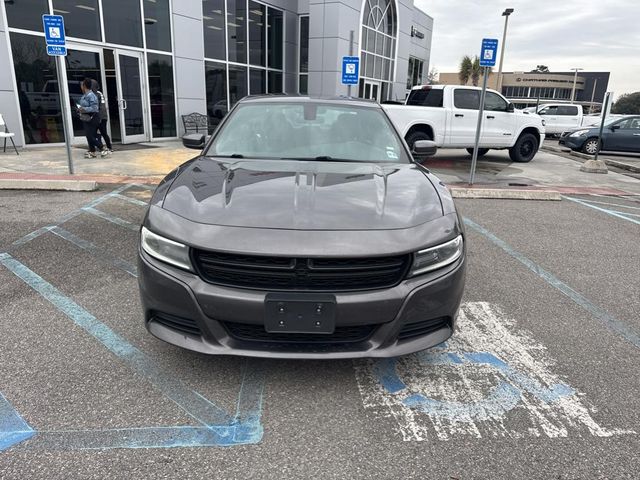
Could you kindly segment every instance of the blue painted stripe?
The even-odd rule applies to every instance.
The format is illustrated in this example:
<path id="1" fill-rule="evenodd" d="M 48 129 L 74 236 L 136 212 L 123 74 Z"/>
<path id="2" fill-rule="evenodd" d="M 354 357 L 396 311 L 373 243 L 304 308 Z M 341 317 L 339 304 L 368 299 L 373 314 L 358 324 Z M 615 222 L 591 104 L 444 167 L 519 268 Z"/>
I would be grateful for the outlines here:
<path id="1" fill-rule="evenodd" d="M 609 209 L 602 208 L 595 205 L 592 205 L 586 202 L 575 198 L 569 197 L 564 196 L 563 198 L 582 205 L 596 210 L 621 219 L 640 225 L 640 220 L 637 220 L 627 217 Z"/>
<path id="2" fill-rule="evenodd" d="M 390 393 L 397 393 L 405 389 L 406 385 L 399 377 L 396 370 L 397 358 L 381 358 L 383 359 L 376 360 L 373 367 L 373 372 L 381 385 Z"/>
<path id="3" fill-rule="evenodd" d="M 481 234 L 512 257 L 517 260 L 550 285 L 558 290 L 584 309 L 608 328 L 612 331 L 620 335 L 635 346 L 640 348 L 640 336 L 634 329 L 617 319 L 601 308 L 594 304 L 585 297 L 571 288 L 571 287 L 540 266 L 512 248 L 505 242 L 486 229 L 467 218 L 464 218 L 464 224 Z"/>
<path id="4" fill-rule="evenodd" d="M 142 201 L 136 198 L 130 197 L 126 195 L 118 194 L 114 194 L 113 197 L 119 199 L 126 201 L 132 204 L 144 207 L 148 207 L 148 202 Z"/>
<path id="5" fill-rule="evenodd" d="M 5 397 L 0 392 L 0 452 L 9 448 L 19 443 L 32 437 L 36 433 L 20 416 Z"/>
<path id="6" fill-rule="evenodd" d="M 32 288 L 78 325 L 99 341 L 110 351 L 128 364 L 130 368 L 153 384 L 159 391 L 172 400 L 189 415 L 206 426 L 230 423 L 230 418 L 222 409 L 195 392 L 181 382 L 165 372 L 143 353 L 68 297 L 63 294 L 52 285 L 18 261 L 7 254 L 0 254 L 0 263 L 21 279 Z"/>
<path id="7" fill-rule="evenodd" d="M 136 232 L 140 229 L 140 225 L 133 223 L 115 216 L 92 207 L 83 207 L 82 211 L 86 212 L 108 221 L 112 223 L 129 229 Z"/>
<path id="8" fill-rule="evenodd" d="M 60 227 L 52 227 L 50 231 L 59 237 L 77 246 L 90 253 L 99 259 L 106 263 L 124 271 L 134 277 L 137 277 L 137 267 L 126 261 L 115 256 L 92 243 L 79 237 L 72 233 Z"/>
<path id="9" fill-rule="evenodd" d="M 237 428 L 234 434 L 234 441 L 238 443 L 257 443 L 261 440 L 263 433 L 263 429 L 261 421 L 263 398 L 263 393 L 265 381 L 265 361 L 257 359 L 247 359 L 245 363 L 242 384 L 237 404 L 236 413 L 233 423 Z"/>
<path id="10" fill-rule="evenodd" d="M 91 450 L 155 448 L 183 448 L 232 446 L 242 444 L 258 443 L 261 438 L 255 437 L 251 438 L 241 434 L 245 425 L 222 425 L 207 427 L 187 426 L 88 430 L 48 431 L 38 432 L 36 439 L 27 447 L 37 450 L 45 449 L 50 450 Z M 240 441 L 236 440 L 240 436 Z"/>

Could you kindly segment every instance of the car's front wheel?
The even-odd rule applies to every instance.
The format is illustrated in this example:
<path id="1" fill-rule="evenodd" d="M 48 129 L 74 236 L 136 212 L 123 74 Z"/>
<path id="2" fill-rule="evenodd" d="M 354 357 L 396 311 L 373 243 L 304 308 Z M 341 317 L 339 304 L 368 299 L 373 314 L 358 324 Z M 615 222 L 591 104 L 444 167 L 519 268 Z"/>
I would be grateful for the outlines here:
<path id="1" fill-rule="evenodd" d="M 487 154 L 488 153 L 490 149 L 486 148 L 479 148 L 478 151 L 478 158 L 483 156 Z M 467 148 L 466 151 L 471 155 L 473 155 L 474 149 L 472 148 Z"/>
<path id="2" fill-rule="evenodd" d="M 600 149 L 600 142 L 598 138 L 596 137 L 592 137 L 594 138 L 590 138 L 585 141 L 582 147 L 582 152 L 586 154 L 593 155 L 595 155 Z"/>
<path id="3" fill-rule="evenodd" d="M 538 140 L 534 134 L 526 133 L 519 137 L 514 146 L 509 149 L 509 155 L 512 161 L 516 162 L 525 163 L 531 161 L 537 152 L 538 148 Z"/>

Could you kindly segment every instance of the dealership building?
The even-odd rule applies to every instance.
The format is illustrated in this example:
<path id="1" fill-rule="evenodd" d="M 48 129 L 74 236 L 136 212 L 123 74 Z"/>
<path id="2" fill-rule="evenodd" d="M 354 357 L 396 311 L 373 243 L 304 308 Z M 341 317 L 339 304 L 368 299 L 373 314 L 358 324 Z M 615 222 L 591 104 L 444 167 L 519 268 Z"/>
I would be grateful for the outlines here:
<path id="1" fill-rule="evenodd" d="M 588 110 L 600 111 L 608 87 L 610 76 L 610 72 L 590 72 L 580 71 L 578 75 L 573 72 L 503 72 L 502 89 L 502 94 L 519 108 L 534 106 L 538 103 L 574 103 L 582 105 Z M 439 83 L 446 84 L 460 84 L 458 73 L 441 73 L 439 77 Z M 488 80 L 488 88 L 496 89 L 498 81 L 498 76 L 496 72 L 492 72 Z"/>
<path id="2" fill-rule="evenodd" d="M 266 2 L 253 0 L 3 0 L 0 9 L 0 110 L 19 145 L 57 144 L 64 141 L 62 104 L 73 106 L 81 96 L 80 83 L 86 77 L 98 80 L 108 102 L 109 126 L 114 142 L 133 143 L 180 137 L 184 133 L 181 116 L 195 112 L 207 115 L 212 129 L 240 98 L 252 94 L 294 93 L 328 96 L 349 95 L 380 100 L 403 100 L 410 86 L 425 82 L 429 64 L 433 19 L 415 7 L 412 0 L 270 0 Z M 42 21 L 42 14 L 63 15 L 68 51 L 60 76 L 64 88 L 60 89 L 55 58 L 47 56 Z M 360 57 L 360 83 L 351 87 L 341 84 L 342 57 L 349 55 Z M 67 119 L 73 130 L 73 143 L 85 143 L 82 125 L 72 108 L 67 108 Z"/>

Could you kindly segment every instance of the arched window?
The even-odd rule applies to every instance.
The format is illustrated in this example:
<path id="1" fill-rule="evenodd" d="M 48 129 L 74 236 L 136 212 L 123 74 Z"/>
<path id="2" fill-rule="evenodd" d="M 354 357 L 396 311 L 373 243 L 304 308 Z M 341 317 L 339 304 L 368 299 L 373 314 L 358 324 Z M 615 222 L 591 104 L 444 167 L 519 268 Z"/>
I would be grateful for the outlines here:
<path id="1" fill-rule="evenodd" d="M 397 32 L 397 14 L 394 0 L 364 0 L 363 23 L 360 41 L 361 45 L 361 58 L 359 96 L 365 98 L 371 98 L 380 101 L 389 100 L 395 69 L 395 52 Z"/>

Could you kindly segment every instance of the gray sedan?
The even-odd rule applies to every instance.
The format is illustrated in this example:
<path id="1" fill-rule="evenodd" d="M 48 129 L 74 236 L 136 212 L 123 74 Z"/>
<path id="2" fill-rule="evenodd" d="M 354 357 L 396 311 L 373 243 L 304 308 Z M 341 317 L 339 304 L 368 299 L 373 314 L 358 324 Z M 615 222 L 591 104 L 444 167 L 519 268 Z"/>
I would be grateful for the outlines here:
<path id="1" fill-rule="evenodd" d="M 451 196 L 441 181 L 418 163 L 436 152 L 432 141 L 417 142 L 412 153 L 378 104 L 367 101 L 278 96 L 251 97 L 239 102 L 226 117 L 198 156 L 170 173 L 156 189 L 142 226 L 139 254 L 139 281 L 145 323 L 151 334 L 174 345 L 204 353 L 291 358 L 386 357 L 407 354 L 439 344 L 452 335 L 465 284 L 465 233 Z M 187 146 L 204 144 L 204 137 L 184 140 Z"/>
<path id="2" fill-rule="evenodd" d="M 629 117 L 611 119 L 605 124 L 601 142 L 599 138 L 600 125 L 596 126 L 577 129 L 563 133 L 559 141 L 559 144 L 578 151 L 593 155 L 600 150 L 624 152 L 631 152 L 640 153 L 640 116 L 627 116 Z"/>

